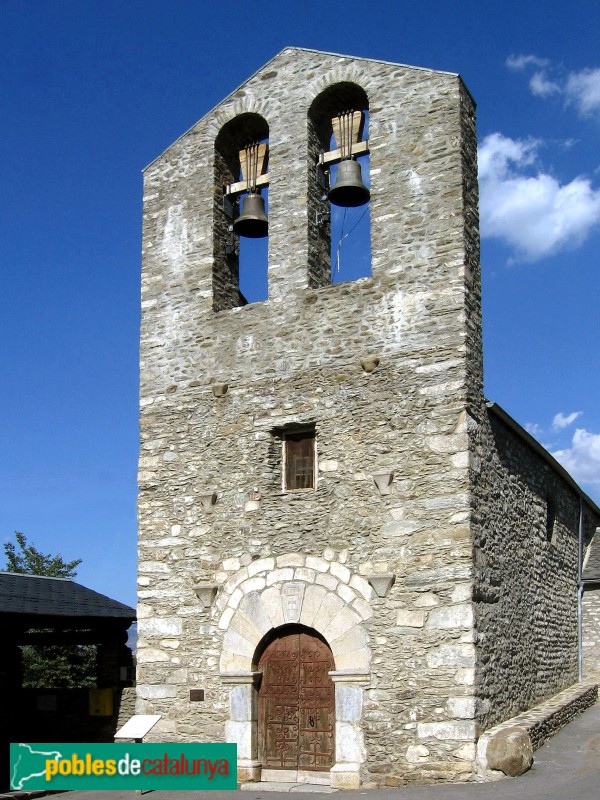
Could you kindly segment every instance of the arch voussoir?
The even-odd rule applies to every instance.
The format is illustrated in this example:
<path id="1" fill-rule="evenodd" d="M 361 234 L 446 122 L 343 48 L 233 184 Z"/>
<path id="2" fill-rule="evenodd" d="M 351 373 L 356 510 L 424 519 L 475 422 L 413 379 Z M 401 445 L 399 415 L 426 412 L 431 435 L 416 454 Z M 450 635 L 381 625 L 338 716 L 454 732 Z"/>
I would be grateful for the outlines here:
<path id="1" fill-rule="evenodd" d="M 240 669 L 251 671 L 255 654 L 260 642 L 268 632 L 289 623 L 297 623 L 316 630 L 329 642 L 336 661 L 336 669 L 340 669 L 337 662 L 347 664 L 349 652 L 362 665 L 368 666 L 370 659 L 367 636 L 363 628 L 364 621 L 372 614 L 359 576 L 353 576 L 346 566 L 340 563 L 298 553 L 291 553 L 254 563 L 251 577 L 247 567 L 241 568 L 228 578 L 220 593 L 218 627 L 225 631 L 220 665 L 221 673 L 229 673 L 233 664 Z"/>

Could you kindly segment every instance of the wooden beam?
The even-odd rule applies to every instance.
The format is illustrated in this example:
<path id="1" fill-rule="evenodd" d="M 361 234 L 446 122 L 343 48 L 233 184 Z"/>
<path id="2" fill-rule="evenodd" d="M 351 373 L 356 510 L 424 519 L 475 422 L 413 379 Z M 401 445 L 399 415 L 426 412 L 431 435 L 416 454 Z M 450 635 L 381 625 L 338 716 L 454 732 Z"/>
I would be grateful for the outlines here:
<path id="1" fill-rule="evenodd" d="M 239 194 L 247 190 L 247 181 L 243 180 L 235 183 L 230 184 L 225 187 L 225 194 L 230 195 Z M 257 176 L 256 183 L 256 187 L 267 186 L 269 183 L 269 174 L 267 173 Z"/>
<path id="2" fill-rule="evenodd" d="M 329 164 L 338 162 L 342 160 L 342 153 L 340 147 L 334 150 L 322 153 L 320 157 L 320 164 Z M 360 155 L 369 153 L 368 140 L 357 142 L 352 145 L 352 155 Z"/>

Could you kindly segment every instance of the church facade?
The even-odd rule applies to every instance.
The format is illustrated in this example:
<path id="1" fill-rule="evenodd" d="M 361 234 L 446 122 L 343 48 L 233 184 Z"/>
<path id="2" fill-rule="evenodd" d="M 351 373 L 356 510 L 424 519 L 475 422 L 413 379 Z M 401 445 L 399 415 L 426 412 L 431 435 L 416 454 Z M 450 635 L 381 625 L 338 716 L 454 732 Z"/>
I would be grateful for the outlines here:
<path id="1" fill-rule="evenodd" d="M 159 741 L 236 741 L 240 780 L 306 781 L 346 788 L 474 779 L 477 739 L 483 731 L 578 681 L 577 617 L 580 533 L 589 541 L 600 521 L 599 510 L 533 440 L 483 394 L 475 104 L 459 75 L 288 47 L 167 148 L 144 172 L 139 503 L 138 711 L 163 715 L 152 735 Z M 370 275 L 332 284 L 330 184 L 349 161 L 349 190 L 370 194 Z M 240 235 L 264 236 L 268 227 L 268 299 L 247 303 L 240 288 Z"/>

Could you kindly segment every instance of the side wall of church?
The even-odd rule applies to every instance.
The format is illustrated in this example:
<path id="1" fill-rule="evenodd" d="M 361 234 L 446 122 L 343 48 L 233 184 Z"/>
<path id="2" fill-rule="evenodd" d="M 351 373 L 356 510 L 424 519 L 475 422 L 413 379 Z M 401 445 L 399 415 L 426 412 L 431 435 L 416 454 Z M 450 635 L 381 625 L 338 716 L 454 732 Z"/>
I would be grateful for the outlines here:
<path id="1" fill-rule="evenodd" d="M 360 670 L 367 676 L 357 715 L 339 724 L 361 728 L 341 757 L 360 764 L 362 784 L 395 786 L 408 780 L 459 780 L 471 778 L 475 736 L 473 611 L 467 413 L 481 414 L 481 357 L 474 104 L 456 75 L 287 49 L 184 135 L 145 171 L 142 293 L 138 700 L 139 711 L 163 714 L 155 739 L 221 741 L 236 721 L 228 681 L 236 670 L 248 670 L 261 628 L 279 624 L 283 585 L 290 581 L 304 593 L 303 618 L 329 640 L 340 672 Z M 369 98 L 372 277 L 309 289 L 307 183 L 307 115 L 315 96 L 336 82 L 358 83 Z M 226 122 L 247 111 L 262 115 L 269 125 L 269 301 L 214 312 L 212 284 L 215 138 Z M 282 492 L 281 432 L 298 425 L 315 426 L 319 476 L 315 491 Z M 216 602 L 205 608 L 206 586 L 216 586 Z M 189 702 L 193 688 L 204 688 L 204 702 Z"/>
<path id="2" fill-rule="evenodd" d="M 578 680 L 578 631 L 577 618 L 580 497 L 546 461 L 491 409 L 481 424 L 469 423 L 473 429 L 471 463 L 473 482 L 473 526 L 475 549 L 475 580 L 474 595 L 477 653 L 476 677 L 477 719 L 482 731 L 536 705 Z M 586 509 L 583 522 L 590 536 L 597 524 Z"/>

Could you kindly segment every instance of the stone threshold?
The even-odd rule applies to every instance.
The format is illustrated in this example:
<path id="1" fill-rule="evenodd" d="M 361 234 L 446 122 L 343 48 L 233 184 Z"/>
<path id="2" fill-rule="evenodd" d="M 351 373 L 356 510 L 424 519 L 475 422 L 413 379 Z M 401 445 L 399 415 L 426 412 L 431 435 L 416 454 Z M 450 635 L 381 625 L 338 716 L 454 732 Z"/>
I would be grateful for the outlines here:
<path id="1" fill-rule="evenodd" d="M 297 783 L 285 782 L 265 781 L 263 782 L 254 782 L 244 783 L 239 786 L 240 790 L 245 791 L 281 792 L 331 793 L 340 790 L 324 784 Z"/>

